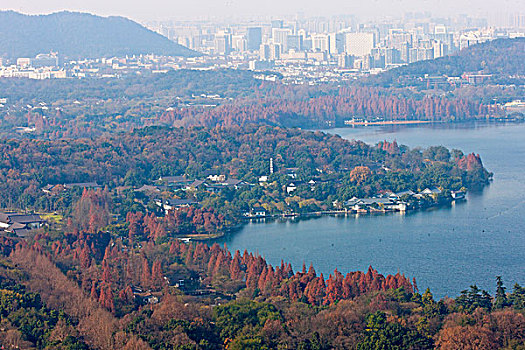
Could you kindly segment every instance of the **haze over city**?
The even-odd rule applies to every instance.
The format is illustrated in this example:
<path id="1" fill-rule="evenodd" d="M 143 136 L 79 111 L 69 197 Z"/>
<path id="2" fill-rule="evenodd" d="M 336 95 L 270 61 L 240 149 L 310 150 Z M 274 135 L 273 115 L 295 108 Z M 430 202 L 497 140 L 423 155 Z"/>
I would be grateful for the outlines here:
<path id="1" fill-rule="evenodd" d="M 85 1 L 76 0 L 72 1 L 60 0 L 37 1 L 29 0 L 1 0 L 0 9 L 9 9 L 30 14 L 40 14 L 66 10 L 88 12 L 104 16 L 115 15 L 129 17 L 135 20 L 141 21 L 175 19 L 199 19 L 228 18 L 237 19 L 242 17 L 255 18 L 278 16 L 309 16 L 354 15 L 370 18 L 385 16 L 398 16 L 406 12 L 430 12 L 435 16 L 449 16 L 461 13 L 484 16 L 519 11 L 522 4 L 521 0 L 509 0 L 497 1 L 485 0 L 481 1 L 469 0 L 460 1 L 448 0 L 397 0 L 393 1 L 385 0 L 376 0 L 367 2 L 357 1 L 330 0 L 326 1 L 274 0 L 265 1 L 247 0 L 218 0 L 175 1 L 161 0 L 131 2 L 122 0 L 110 1 L 97 0 Z"/>

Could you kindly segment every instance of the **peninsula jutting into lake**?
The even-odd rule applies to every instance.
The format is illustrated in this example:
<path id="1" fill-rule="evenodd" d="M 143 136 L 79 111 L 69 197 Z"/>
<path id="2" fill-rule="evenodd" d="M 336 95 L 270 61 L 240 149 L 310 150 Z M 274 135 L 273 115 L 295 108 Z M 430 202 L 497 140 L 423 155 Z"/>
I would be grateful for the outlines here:
<path id="1" fill-rule="evenodd" d="M 372 146 L 359 141 L 348 141 L 330 134 L 262 126 L 239 129 L 200 129 L 146 128 L 132 133 L 106 137 L 96 140 L 71 142 L 66 152 L 61 141 L 12 140 L 0 142 L 0 147 L 12 154 L 31 151 L 25 163 L 13 164 L 11 175 L 5 177 L 1 203 L 5 207 L 22 200 L 43 212 L 53 212 L 62 217 L 68 216 L 71 199 L 78 197 L 68 227 L 96 231 L 103 228 L 116 233 L 126 227 L 131 215 L 145 215 L 162 227 L 162 236 L 178 237 L 215 235 L 240 223 L 245 217 L 290 216 L 326 211 L 367 212 L 405 211 L 445 204 L 463 198 L 467 189 L 478 189 L 488 184 L 491 174 L 484 168 L 479 156 L 439 146 L 415 149 L 384 141 Z M 55 224 L 66 223 L 64 219 L 55 219 Z M 112 214 L 118 215 L 114 221 Z"/>

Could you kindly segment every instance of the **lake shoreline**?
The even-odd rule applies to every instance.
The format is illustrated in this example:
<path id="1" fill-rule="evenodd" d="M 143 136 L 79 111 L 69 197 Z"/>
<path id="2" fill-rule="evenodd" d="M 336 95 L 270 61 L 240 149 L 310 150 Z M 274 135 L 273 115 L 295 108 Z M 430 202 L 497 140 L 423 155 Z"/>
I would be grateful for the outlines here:
<path id="1" fill-rule="evenodd" d="M 344 210 L 338 210 L 316 211 L 290 215 L 284 214 L 277 214 L 258 217 L 253 217 L 249 218 L 243 217 L 241 222 L 237 225 L 228 228 L 222 232 L 211 234 L 203 234 L 183 235 L 178 238 L 183 240 L 205 242 L 211 242 L 239 232 L 247 225 L 251 223 L 269 223 L 279 221 L 305 221 L 313 218 L 332 217 L 358 218 L 361 216 L 373 217 L 371 216 L 385 216 L 394 214 L 407 215 L 411 215 L 420 212 L 436 210 L 467 202 L 466 198 L 461 199 L 457 199 L 433 205 L 404 211 L 394 210 L 380 210 L 366 211 Z"/>
<path id="2" fill-rule="evenodd" d="M 313 131 L 321 131 L 329 133 L 331 130 L 340 129 L 360 129 L 364 130 L 368 129 L 389 127 L 396 128 L 408 128 L 429 127 L 446 128 L 452 126 L 466 126 L 475 125 L 486 126 L 490 125 L 523 124 L 525 123 L 525 118 L 509 117 L 511 118 L 502 117 L 497 118 L 483 118 L 467 120 L 446 121 L 432 120 L 405 120 L 379 121 L 345 122 L 341 125 L 333 126 L 326 128 L 318 128 L 306 129 Z"/>

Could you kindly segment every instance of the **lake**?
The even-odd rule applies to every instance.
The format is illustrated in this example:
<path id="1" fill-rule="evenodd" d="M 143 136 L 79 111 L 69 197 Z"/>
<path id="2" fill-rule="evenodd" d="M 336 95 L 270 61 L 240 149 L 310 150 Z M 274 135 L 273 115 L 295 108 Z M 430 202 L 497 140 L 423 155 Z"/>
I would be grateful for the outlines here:
<path id="1" fill-rule="evenodd" d="M 292 263 L 295 270 L 300 269 L 303 263 L 312 263 L 318 273 L 322 272 L 326 277 L 336 268 L 343 273 L 367 269 L 370 264 L 381 273 L 385 274 L 400 272 L 411 278 L 415 277 L 421 292 L 429 286 L 436 297 L 450 296 L 454 297 L 474 283 L 493 294 L 495 290 L 495 276 L 502 275 L 506 286 L 510 290 L 515 282 L 525 285 L 525 124 L 441 124 L 424 126 L 345 128 L 324 130 L 350 140 L 357 139 L 374 144 L 381 140 L 394 141 L 411 147 L 437 145 L 460 149 L 466 153 L 479 153 L 486 168 L 494 173 L 494 181 L 480 193 L 469 193 L 466 201 L 448 207 L 406 214 L 366 215 L 357 216 L 325 217 L 303 220 L 270 221 L 246 224 L 240 231 L 220 239 L 218 243 L 226 243 L 230 250 L 246 250 L 260 253 L 272 264 L 280 264 L 281 259 Z"/>

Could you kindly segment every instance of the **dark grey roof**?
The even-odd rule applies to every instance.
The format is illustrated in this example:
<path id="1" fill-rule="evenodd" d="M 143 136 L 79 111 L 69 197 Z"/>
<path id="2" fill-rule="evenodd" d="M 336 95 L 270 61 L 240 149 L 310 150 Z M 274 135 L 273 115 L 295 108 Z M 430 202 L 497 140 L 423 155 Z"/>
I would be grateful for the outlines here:
<path id="1" fill-rule="evenodd" d="M 27 228 L 27 225 L 25 224 L 15 222 L 16 223 L 14 223 L 8 228 L 8 232 L 9 231 L 20 229 Z"/>
<path id="2" fill-rule="evenodd" d="M 64 184 L 64 187 L 67 188 L 81 187 L 88 188 L 96 188 L 101 186 L 96 183 L 97 182 L 85 182 L 81 183 L 74 183 Z"/>
<path id="3" fill-rule="evenodd" d="M 358 204 L 370 205 L 375 203 L 380 204 L 390 204 L 394 202 L 389 198 L 363 198 L 358 201 Z"/>
<path id="4" fill-rule="evenodd" d="M 166 204 L 172 206 L 178 206 L 187 205 L 198 204 L 198 202 L 193 200 L 187 199 L 168 199 L 167 201 L 166 199 Z"/>
<path id="5" fill-rule="evenodd" d="M 9 214 L 4 213 L 0 213 L 0 222 L 7 223 L 9 223 Z"/>
<path id="6" fill-rule="evenodd" d="M 20 229 L 16 229 L 11 232 L 15 233 L 15 234 L 20 237 L 24 237 L 31 233 L 32 230 L 26 228 L 22 228 Z"/>
<path id="7" fill-rule="evenodd" d="M 183 183 L 192 182 L 192 180 L 188 179 L 184 176 L 164 176 L 159 179 L 159 180 L 163 182 L 172 183 L 182 182 Z"/>
<path id="8" fill-rule="evenodd" d="M 205 182 L 201 180 L 196 180 L 189 186 L 194 187 L 198 187 L 204 184 Z"/>
<path id="9" fill-rule="evenodd" d="M 27 214 L 5 213 L 0 213 L 0 221 L 6 223 L 12 223 L 10 224 L 17 223 L 27 224 L 30 223 L 40 223 L 44 221 L 39 215 L 35 214 Z"/>
<path id="10" fill-rule="evenodd" d="M 143 185 L 141 188 L 135 189 L 135 192 L 160 192 L 160 189 L 156 186 L 147 185 Z"/>
<path id="11" fill-rule="evenodd" d="M 361 200 L 357 198 L 353 198 L 349 200 L 344 203 L 344 204 L 348 206 L 352 206 L 356 204 Z"/>
<path id="12" fill-rule="evenodd" d="M 227 179 L 223 184 L 229 186 L 233 186 L 238 185 L 242 183 L 242 181 L 237 179 L 231 178 Z"/>

